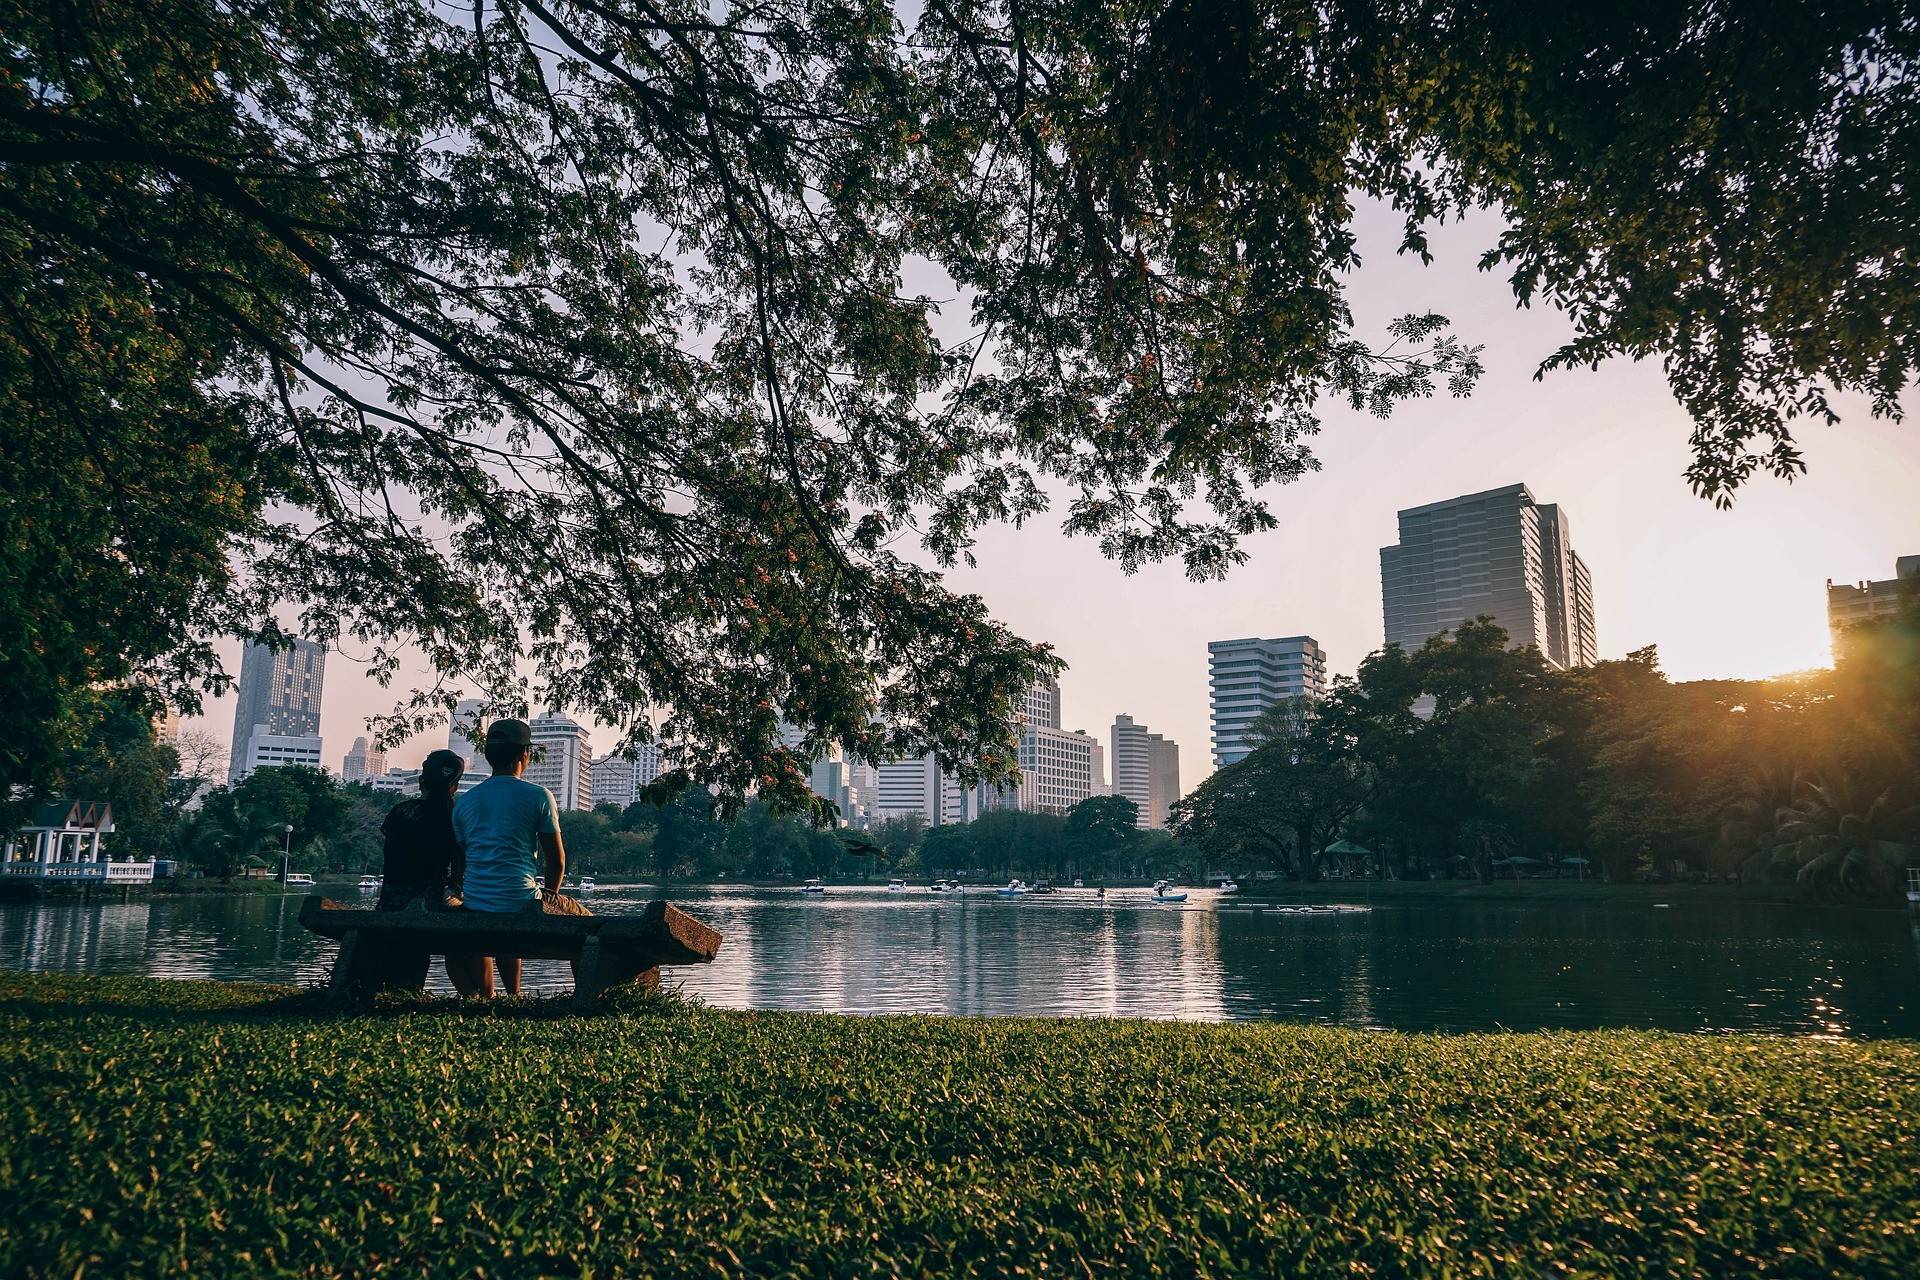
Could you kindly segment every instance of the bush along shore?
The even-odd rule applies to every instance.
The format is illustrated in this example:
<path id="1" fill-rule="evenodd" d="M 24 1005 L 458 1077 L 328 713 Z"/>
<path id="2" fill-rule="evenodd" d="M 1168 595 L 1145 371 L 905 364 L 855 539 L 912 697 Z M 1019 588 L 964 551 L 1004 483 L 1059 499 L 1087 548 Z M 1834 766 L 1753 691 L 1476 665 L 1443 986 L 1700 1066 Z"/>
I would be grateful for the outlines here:
<path id="1" fill-rule="evenodd" d="M 550 1002 L 410 1002 L 340 1013 L 285 988 L 6 974 L 0 993 L 0 1275 L 31 1276 L 431 1274 L 481 1276 L 902 1275 L 1701 1276 L 1913 1276 L 1920 1264 L 1920 1045 L 1617 1032 L 1442 1037 L 1294 1027 L 733 1013 L 637 995 L 592 1018 L 570 1017 Z"/>

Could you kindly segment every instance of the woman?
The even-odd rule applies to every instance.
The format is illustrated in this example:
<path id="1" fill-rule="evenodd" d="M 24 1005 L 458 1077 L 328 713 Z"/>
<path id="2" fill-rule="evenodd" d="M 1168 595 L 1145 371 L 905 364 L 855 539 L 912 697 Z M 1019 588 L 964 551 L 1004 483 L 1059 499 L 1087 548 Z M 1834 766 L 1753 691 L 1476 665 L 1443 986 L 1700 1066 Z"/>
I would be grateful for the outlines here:
<path id="1" fill-rule="evenodd" d="M 383 822 L 383 882 L 377 909 L 384 911 L 405 910 L 420 902 L 426 910 L 444 910 L 459 903 L 456 896 L 464 878 L 464 858 L 454 839 L 452 820 L 454 802 L 467 762 L 453 751 L 435 750 L 425 759 L 419 776 L 420 795 L 398 803 Z M 477 973 L 483 963 L 474 957 L 450 955 L 444 958 L 447 975 L 461 995 L 475 995 L 482 985 Z"/>

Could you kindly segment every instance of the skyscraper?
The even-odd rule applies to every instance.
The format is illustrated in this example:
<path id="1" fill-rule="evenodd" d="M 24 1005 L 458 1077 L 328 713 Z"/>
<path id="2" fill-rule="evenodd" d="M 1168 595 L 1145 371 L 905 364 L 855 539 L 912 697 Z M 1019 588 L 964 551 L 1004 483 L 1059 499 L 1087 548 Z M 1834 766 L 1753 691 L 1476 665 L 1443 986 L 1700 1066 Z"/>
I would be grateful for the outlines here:
<path id="1" fill-rule="evenodd" d="M 1492 616 L 1507 632 L 1511 646 L 1535 645 L 1549 664 L 1562 669 L 1598 661 L 1591 579 L 1586 566 L 1572 548 L 1568 518 L 1559 506 L 1539 504 L 1523 483 L 1399 511 L 1399 544 L 1380 549 L 1386 642 L 1410 649 L 1481 614 Z"/>
<path id="2" fill-rule="evenodd" d="M 276 649 L 260 644 L 249 645 L 243 655 L 230 754 L 229 783 L 237 783 L 258 766 L 299 765 L 321 768 L 320 715 L 324 685 L 325 647 L 306 640 L 294 640 L 290 648 Z"/>
<path id="3" fill-rule="evenodd" d="M 1180 797 L 1177 744 L 1135 722 L 1129 714 L 1117 715 L 1111 730 L 1113 792 L 1133 801 L 1137 810 L 1136 825 L 1142 829 L 1162 829 L 1166 827 L 1171 807 Z"/>
<path id="4" fill-rule="evenodd" d="M 590 767 L 592 800 L 594 805 L 612 804 L 623 810 L 639 799 L 642 791 L 658 778 L 660 770 L 659 744 L 649 742 L 637 747 L 631 759 L 623 755 L 610 755 L 593 761 Z"/>
<path id="5" fill-rule="evenodd" d="M 1267 708 L 1286 698 L 1322 698 L 1326 689 L 1326 657 L 1311 635 L 1272 639 L 1253 638 L 1210 642 L 1209 659 L 1213 758 L 1217 768 L 1242 760 L 1253 747 L 1246 734 L 1253 721 Z"/>
<path id="6" fill-rule="evenodd" d="M 371 745 L 367 736 L 358 736 L 343 760 L 341 778 L 343 782 L 363 782 L 383 775 L 386 771 L 385 753 L 379 748 Z"/>
<path id="7" fill-rule="evenodd" d="M 557 807 L 563 810 L 584 810 L 593 808 L 592 753 L 586 728 L 562 713 L 553 711 L 529 721 L 535 757 L 524 774 L 526 780 L 545 787 L 553 794 Z"/>
<path id="8" fill-rule="evenodd" d="M 950 817 L 946 794 L 950 786 L 934 755 L 928 755 L 886 762 L 877 766 L 876 793 L 872 814 L 879 820 L 917 814 L 930 826 L 958 820 L 958 815 Z"/>

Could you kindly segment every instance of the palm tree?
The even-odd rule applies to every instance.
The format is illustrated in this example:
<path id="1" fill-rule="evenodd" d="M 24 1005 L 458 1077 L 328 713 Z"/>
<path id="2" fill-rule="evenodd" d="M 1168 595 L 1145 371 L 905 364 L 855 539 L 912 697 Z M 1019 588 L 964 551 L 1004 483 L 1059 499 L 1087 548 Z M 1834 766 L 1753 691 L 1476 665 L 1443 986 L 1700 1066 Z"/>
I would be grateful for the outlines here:
<path id="1" fill-rule="evenodd" d="M 1803 783 L 1797 770 L 1786 766 L 1763 765 L 1739 781 L 1736 797 L 1722 811 L 1718 838 L 1712 856 L 1722 869 L 1736 870 L 1744 884 L 1774 870 L 1779 840 L 1779 815 L 1789 810 Z"/>
<path id="2" fill-rule="evenodd" d="M 1920 807 L 1911 793 L 1911 774 L 1903 773 L 1884 786 L 1848 774 L 1801 784 L 1794 802 L 1777 813 L 1775 861 L 1795 868 L 1797 882 L 1810 889 L 1865 895 L 1891 891 L 1898 871 L 1919 855 Z"/>

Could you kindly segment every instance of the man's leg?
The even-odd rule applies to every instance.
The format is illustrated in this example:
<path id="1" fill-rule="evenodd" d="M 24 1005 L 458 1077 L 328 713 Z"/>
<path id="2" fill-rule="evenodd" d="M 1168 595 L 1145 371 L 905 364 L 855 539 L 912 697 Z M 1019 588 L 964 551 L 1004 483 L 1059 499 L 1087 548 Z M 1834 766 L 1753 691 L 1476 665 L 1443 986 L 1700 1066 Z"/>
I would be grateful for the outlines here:
<path id="1" fill-rule="evenodd" d="M 520 957 L 494 957 L 493 963 L 498 975 L 504 993 L 509 996 L 518 996 L 521 992 L 521 977 L 522 965 Z"/>

